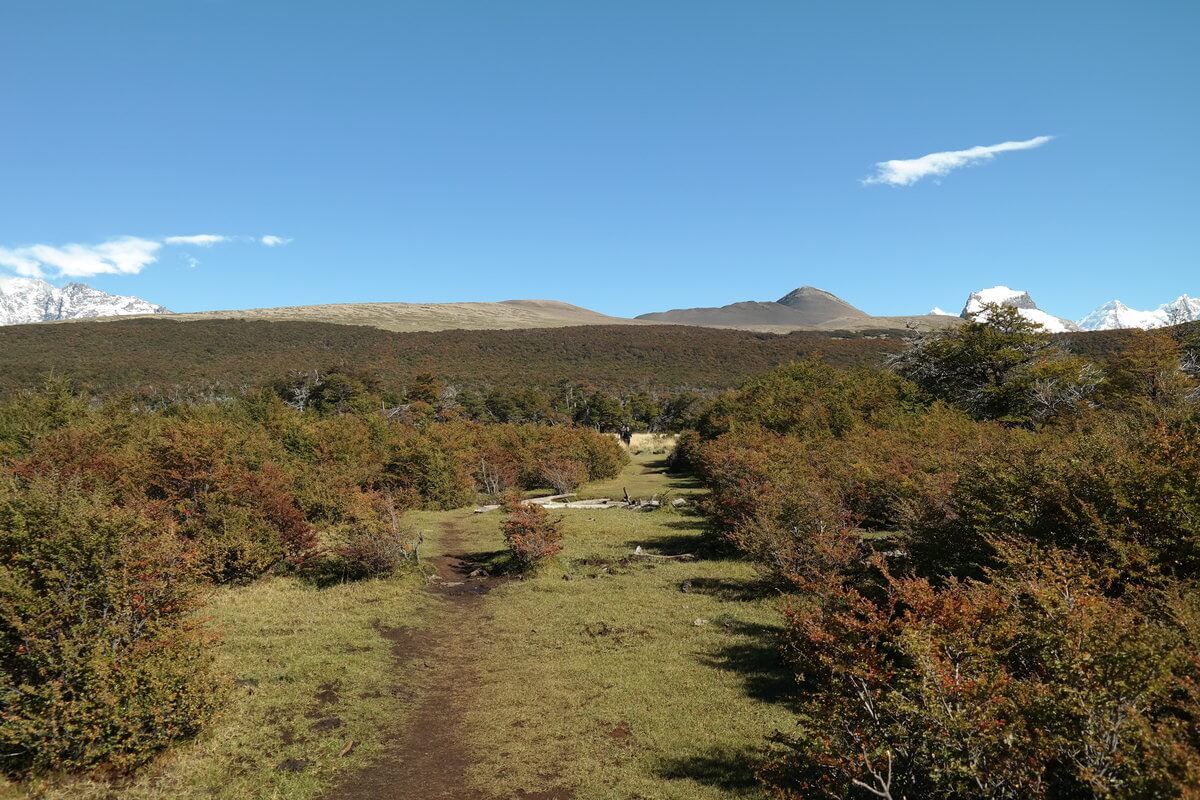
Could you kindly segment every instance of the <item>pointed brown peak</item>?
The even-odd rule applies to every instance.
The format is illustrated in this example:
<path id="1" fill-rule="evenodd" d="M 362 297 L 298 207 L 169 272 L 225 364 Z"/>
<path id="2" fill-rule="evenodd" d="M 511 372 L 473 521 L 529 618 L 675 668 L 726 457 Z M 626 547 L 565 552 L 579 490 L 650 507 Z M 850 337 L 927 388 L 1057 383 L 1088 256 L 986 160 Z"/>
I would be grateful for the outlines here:
<path id="1" fill-rule="evenodd" d="M 831 293 L 811 286 L 802 286 L 789 293 L 776 302 L 807 314 L 823 317 L 829 319 L 840 317 L 865 317 L 870 316 Z"/>

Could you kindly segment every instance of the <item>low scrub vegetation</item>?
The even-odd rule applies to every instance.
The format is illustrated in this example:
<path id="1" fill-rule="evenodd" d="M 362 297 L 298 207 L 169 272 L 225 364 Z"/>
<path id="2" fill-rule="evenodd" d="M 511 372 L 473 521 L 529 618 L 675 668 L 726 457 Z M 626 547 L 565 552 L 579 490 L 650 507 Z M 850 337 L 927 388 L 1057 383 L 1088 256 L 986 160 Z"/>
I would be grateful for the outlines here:
<path id="1" fill-rule="evenodd" d="M 378 580 L 414 563 L 424 540 L 405 512 L 426 519 L 484 498 L 506 501 L 499 532 L 524 580 L 504 587 L 520 613 L 522 585 L 594 599 L 609 578 L 658 575 L 674 620 L 694 636 L 769 638 L 781 647 L 723 661 L 740 684 L 783 669 L 770 694 L 791 694 L 791 704 L 774 706 L 771 721 L 798 712 L 771 744 L 739 754 L 779 798 L 1190 798 L 1200 781 L 1200 343 L 1189 329 L 1108 337 L 1105 352 L 1070 351 L 1010 310 L 993 307 L 988 320 L 920 338 L 882 365 L 806 360 L 777 366 L 716 397 L 630 385 L 620 393 L 573 380 L 500 387 L 458 385 L 428 371 L 389 375 L 336 367 L 199 398 L 193 389 L 85 396 L 58 382 L 10 396 L 0 407 L 0 771 L 19 780 L 70 771 L 122 776 L 212 720 L 232 690 L 199 612 L 206 599 L 286 584 L 297 598 L 393 585 Z M 609 510 L 571 520 L 571 547 L 579 530 L 609 537 L 604 564 L 558 557 L 564 572 L 536 569 L 563 551 L 565 524 L 522 498 L 533 490 L 638 495 L 626 452 L 607 430 L 629 425 L 681 432 L 668 462 L 681 486 L 701 480 L 708 536 L 745 559 L 720 559 L 741 588 L 705 582 L 719 562 L 692 565 L 700 543 L 687 520 Z M 704 593 L 736 590 L 763 600 L 755 615 L 783 612 L 779 627 L 697 617 L 690 608 L 720 606 Z M 582 628 L 587 647 L 632 647 L 645 638 L 598 619 Z M 774 364 L 778 342 L 752 342 L 737 334 L 737 351 Z M 534 332 L 510 332 L 496 345 L 505 359 L 532 346 Z M 571 680 L 533 669 L 567 696 L 595 677 L 583 671 Z M 637 734 L 614 709 L 609 729 L 615 743 Z M 568 604 L 558 611 L 557 630 L 581 629 Z M 449 334 L 441 347 L 480 347 L 480 340 Z M 378 620 L 360 609 L 355 631 L 372 631 Z M 349 753 L 355 746 L 326 737 L 325 750 Z M 654 720 L 634 714 L 634 729 L 656 730 Z M 691 335 L 667 332 L 668 353 Z M 644 335 L 606 331 L 600 340 Z M 891 339 L 870 352 L 898 350 Z"/>
<path id="2" fill-rule="evenodd" d="M 470 502 L 480 492 L 506 487 L 536 489 L 551 455 L 582 479 L 613 478 L 628 458 L 614 439 L 585 428 L 427 420 L 405 422 L 352 402 L 354 394 L 329 391 L 319 405 L 302 411 L 268 391 L 228 404 L 191 404 L 146 408 L 127 400 L 98 404 L 56 383 L 0 406 L 0 769 L 12 777 L 77 769 L 130 770 L 171 742 L 194 733 L 206 722 L 220 696 L 195 609 L 209 586 L 246 583 L 268 574 L 291 573 L 319 584 L 388 575 L 412 560 L 420 538 L 407 530 L 401 516 L 408 508 L 450 508 Z M 549 554 L 555 545 L 553 524 L 540 524 L 526 534 L 528 553 Z"/>
<path id="3" fill-rule="evenodd" d="M 676 462 L 693 464 L 711 491 L 703 504 L 713 529 L 754 559 L 789 596 L 785 652 L 797 678 L 798 725 L 780 736 L 783 749 L 761 771 L 781 798 L 1094 798 L 1194 797 L 1200 774 L 1200 454 L 1195 341 L 1162 333 L 1135 334 L 1105 365 L 1067 354 L 1012 310 L 994 309 L 990 319 L 924 338 L 896 357 L 889 372 L 851 373 L 812 361 L 779 369 L 718 400 L 699 418 L 698 433 L 681 436 Z"/>

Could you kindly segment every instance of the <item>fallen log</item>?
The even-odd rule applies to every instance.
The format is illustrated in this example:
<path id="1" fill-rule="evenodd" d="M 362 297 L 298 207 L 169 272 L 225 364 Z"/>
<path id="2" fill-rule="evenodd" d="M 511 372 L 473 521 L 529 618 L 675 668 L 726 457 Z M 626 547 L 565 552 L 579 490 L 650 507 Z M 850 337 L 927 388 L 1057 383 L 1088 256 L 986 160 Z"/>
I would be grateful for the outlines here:
<path id="1" fill-rule="evenodd" d="M 632 554 L 633 557 L 640 558 L 652 558 L 666 560 L 672 560 L 689 561 L 696 560 L 695 554 L 689 553 L 670 555 L 650 553 L 646 551 L 639 545 Z"/>

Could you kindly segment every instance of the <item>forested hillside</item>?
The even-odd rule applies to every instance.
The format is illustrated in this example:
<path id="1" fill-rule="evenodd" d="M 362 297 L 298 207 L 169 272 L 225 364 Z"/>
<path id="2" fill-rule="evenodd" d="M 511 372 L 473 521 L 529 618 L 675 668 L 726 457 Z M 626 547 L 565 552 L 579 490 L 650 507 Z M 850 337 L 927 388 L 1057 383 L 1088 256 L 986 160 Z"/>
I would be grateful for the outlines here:
<path id="1" fill-rule="evenodd" d="M 398 386 L 427 371 L 456 386 L 481 388 L 550 387 L 567 380 L 623 391 L 725 388 L 774 365 L 817 354 L 836 364 L 880 363 L 882 355 L 903 346 L 901 339 L 806 333 L 779 335 L 678 326 L 583 326 L 548 329 L 395 333 L 371 328 L 322 323 L 207 320 L 182 323 L 169 320 L 141 319 L 110 322 L 0 327 L 0 390 L 33 385 L 51 372 L 92 390 L 217 391 L 236 393 L 293 373 L 349 367 Z"/>

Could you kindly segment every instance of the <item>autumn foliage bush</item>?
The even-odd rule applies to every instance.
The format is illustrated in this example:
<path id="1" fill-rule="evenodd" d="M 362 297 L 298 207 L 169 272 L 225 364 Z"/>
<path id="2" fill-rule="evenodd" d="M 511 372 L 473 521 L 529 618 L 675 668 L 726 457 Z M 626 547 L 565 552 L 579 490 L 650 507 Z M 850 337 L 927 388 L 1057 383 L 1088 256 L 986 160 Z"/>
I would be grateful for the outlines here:
<path id="1" fill-rule="evenodd" d="M 1075 798 L 1188 797 L 1200 779 L 1197 677 L 1200 667 L 1196 596 L 1179 592 L 1134 604 L 1111 596 L 1080 566 L 1052 556 L 989 576 L 987 581 L 954 581 L 939 588 L 922 578 L 893 576 L 877 568 L 872 588 L 833 580 L 802 582 L 810 593 L 796 597 L 788 611 L 788 647 L 801 684 L 799 728 L 780 738 L 786 747 L 763 771 L 782 797 Z"/>
<path id="2" fill-rule="evenodd" d="M 561 552 L 563 536 L 561 519 L 551 518 L 546 509 L 540 505 L 521 501 L 520 496 L 514 495 L 507 498 L 505 504 L 505 518 L 502 524 L 502 533 L 512 556 L 521 569 L 529 569 Z"/>
<path id="3" fill-rule="evenodd" d="M 784 648 L 797 680 L 795 729 L 782 732 L 761 777 L 782 798 L 1196 798 L 1200 780 L 1200 412 L 1197 376 L 1177 342 L 1163 334 L 1132 337 L 1129 349 L 1102 365 L 1063 355 L 1043 333 L 1007 312 L 991 323 L 978 322 L 920 341 L 895 360 L 897 376 L 867 380 L 861 399 L 853 391 L 855 376 L 812 365 L 784 368 L 720 399 L 687 443 L 687 457 L 711 492 L 701 503 L 714 530 L 764 567 L 788 596 Z"/>
<path id="4" fill-rule="evenodd" d="M 347 519 L 326 531 L 326 546 L 301 564 L 301 572 L 319 584 L 361 580 L 388 576 L 415 562 L 421 536 L 409 530 L 402 524 L 401 511 L 392 496 L 379 492 L 363 492 L 353 504 Z"/>

